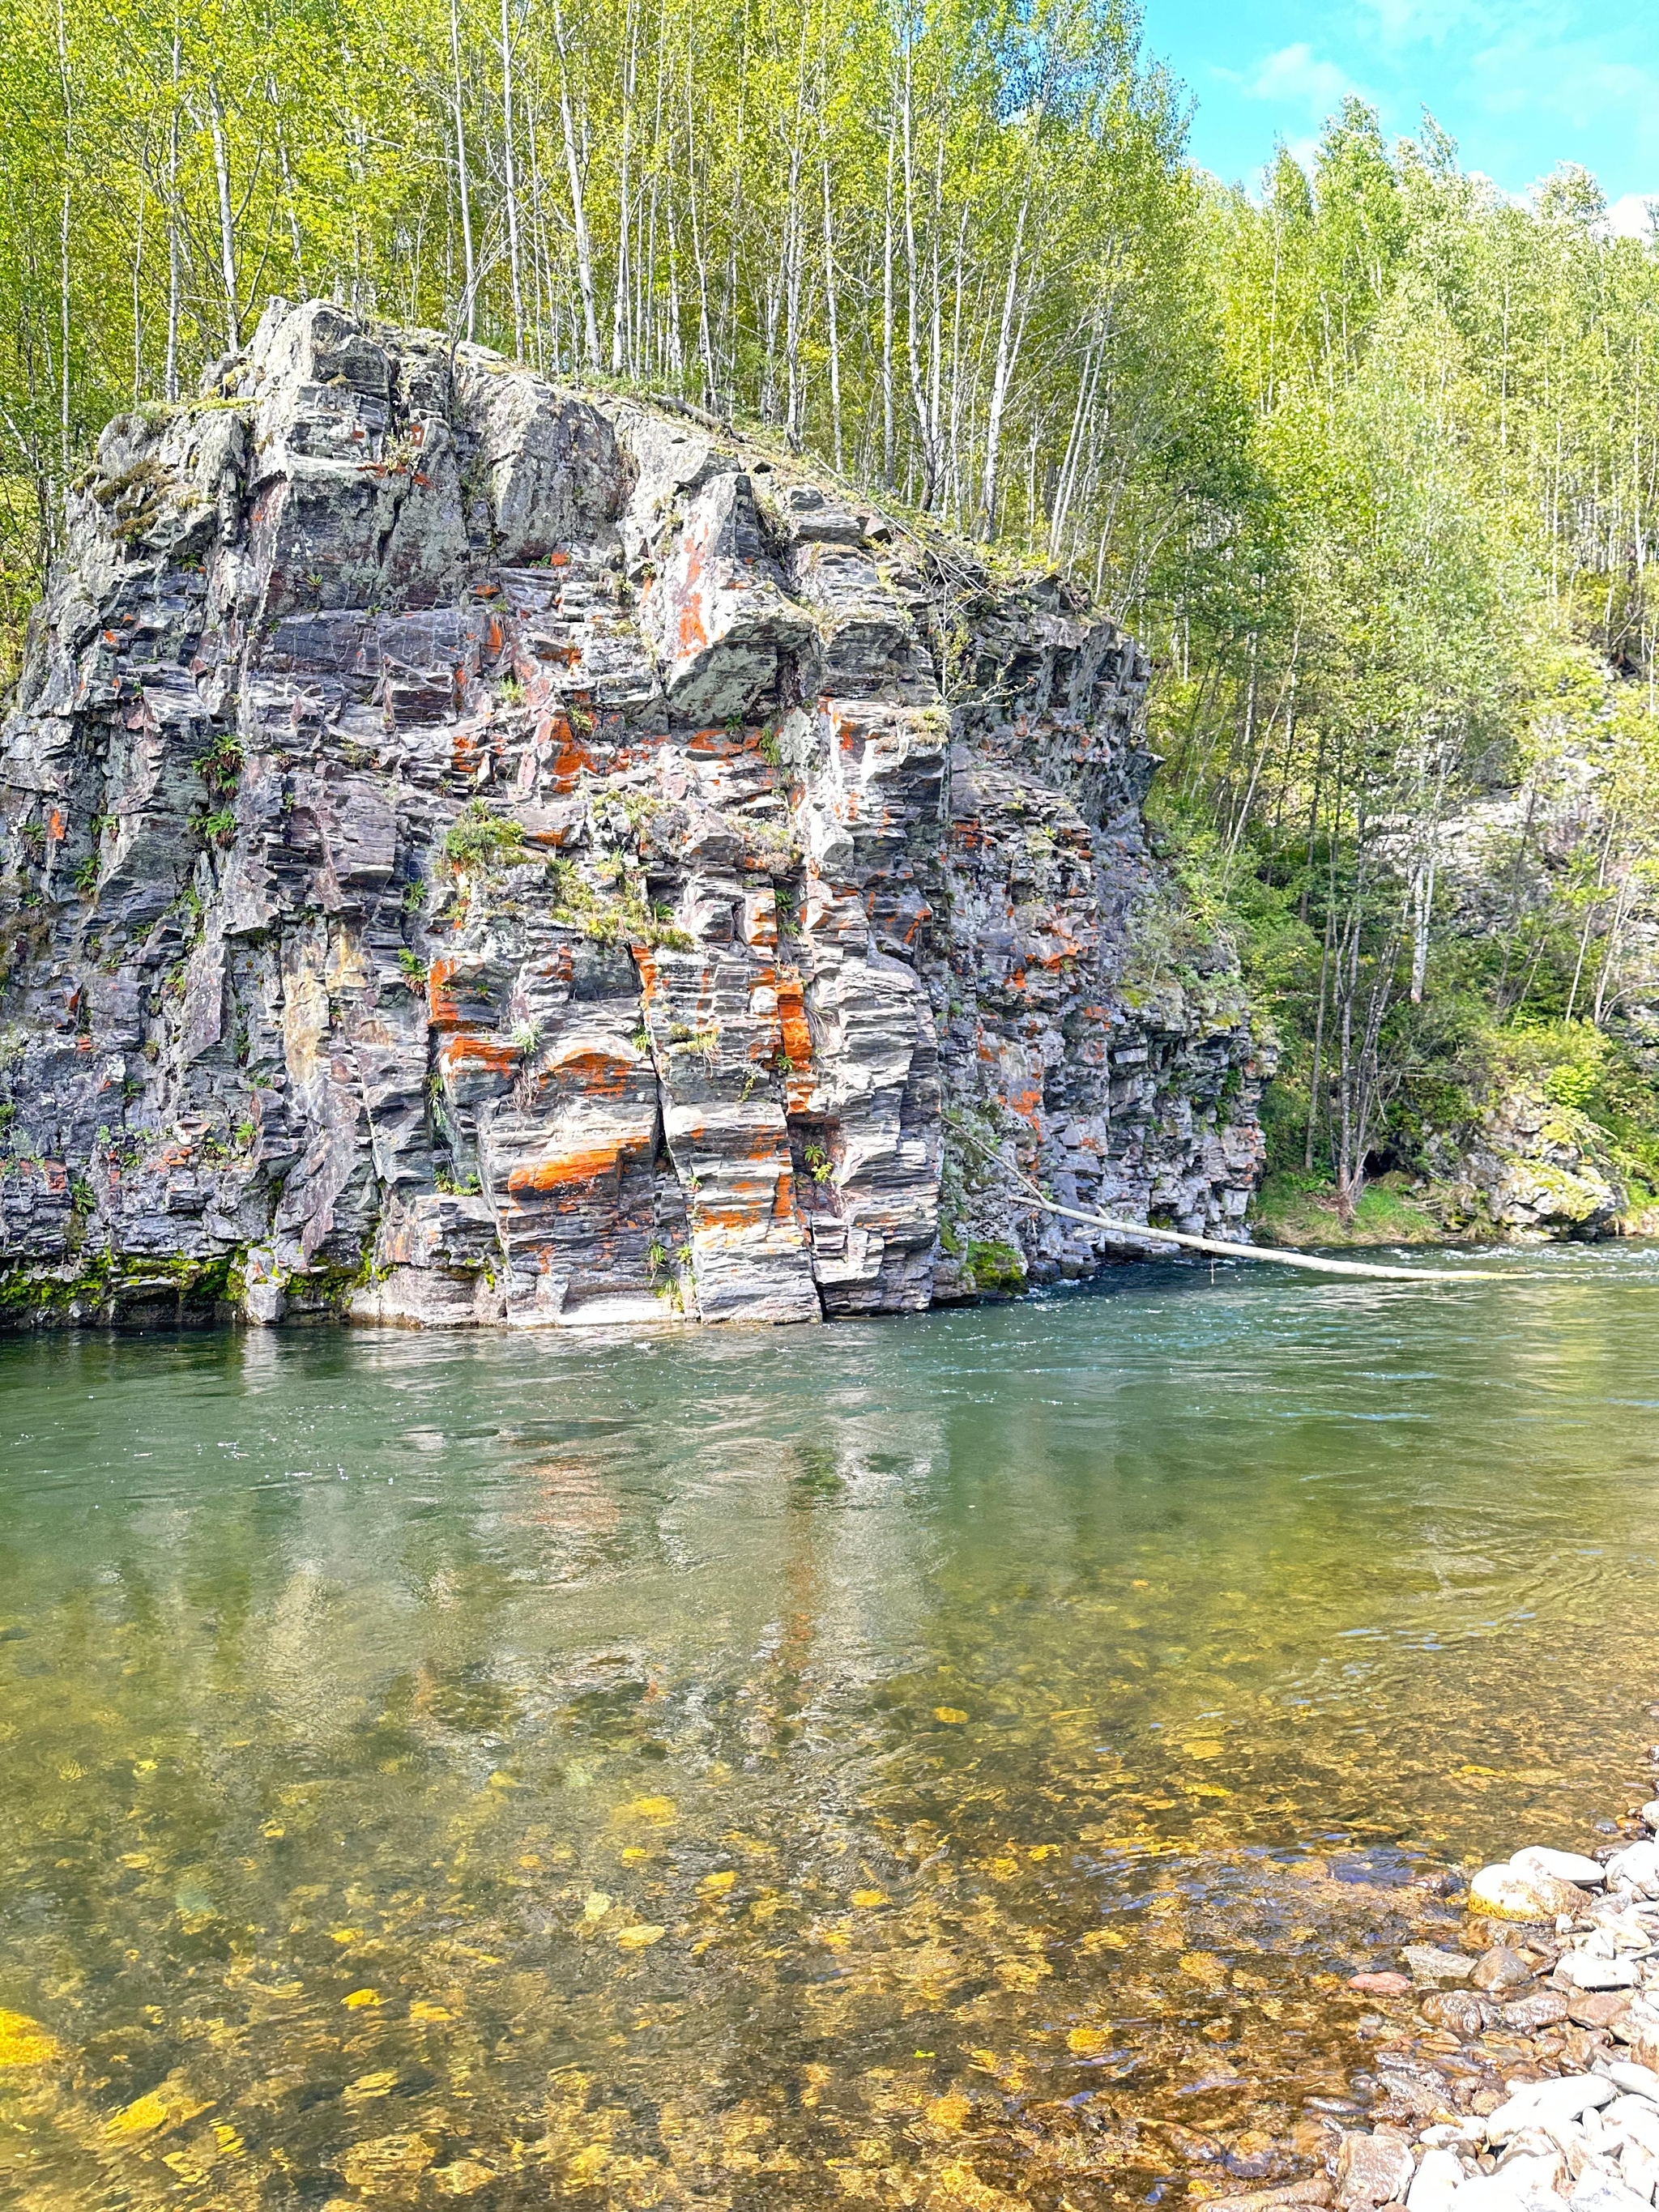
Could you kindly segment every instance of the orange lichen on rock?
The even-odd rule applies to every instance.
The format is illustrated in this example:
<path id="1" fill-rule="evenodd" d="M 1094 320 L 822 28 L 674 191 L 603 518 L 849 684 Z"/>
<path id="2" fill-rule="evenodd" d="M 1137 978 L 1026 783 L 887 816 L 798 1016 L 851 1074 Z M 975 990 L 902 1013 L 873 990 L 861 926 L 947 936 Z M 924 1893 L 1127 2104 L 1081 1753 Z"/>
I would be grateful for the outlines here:
<path id="1" fill-rule="evenodd" d="M 474 1066 L 507 1075 L 515 1072 L 521 1057 L 518 1048 L 511 1042 L 472 1032 L 462 1032 L 447 1036 L 439 1048 L 439 1063 L 446 1073 L 454 1073 L 465 1066 Z"/>
<path id="2" fill-rule="evenodd" d="M 523 1165 L 513 1170 L 507 1178 L 507 1189 L 515 1198 L 589 1185 L 617 1174 L 626 1147 L 613 1142 L 557 1154 L 533 1165 Z"/>

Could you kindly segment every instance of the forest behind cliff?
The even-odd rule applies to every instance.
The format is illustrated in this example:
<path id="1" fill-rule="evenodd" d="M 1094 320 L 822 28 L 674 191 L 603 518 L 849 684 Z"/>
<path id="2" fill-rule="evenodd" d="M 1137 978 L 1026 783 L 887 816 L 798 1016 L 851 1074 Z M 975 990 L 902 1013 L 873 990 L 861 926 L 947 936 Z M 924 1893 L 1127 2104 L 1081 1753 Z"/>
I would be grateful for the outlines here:
<path id="1" fill-rule="evenodd" d="M 1140 947 L 1149 986 L 1237 950 L 1279 1049 L 1263 1227 L 1294 1237 L 1639 1227 L 1659 1193 L 1659 732 L 1654 689 L 1659 536 L 1658 259 L 1650 242 L 1608 235 L 1594 179 L 1565 167 L 1520 205 L 1468 173 L 1434 123 L 1392 146 L 1358 103 L 1334 116 L 1306 168 L 1284 153 L 1248 187 L 1218 182 L 1186 157 L 1187 94 L 1148 57 L 1158 27 L 1112 5 L 709 7 L 705 0 L 418 0 L 391 19 L 345 0 L 166 10 L 0 7 L 0 680 L 10 681 L 72 482 L 111 415 L 175 403 L 246 338 L 266 296 L 315 295 L 492 344 L 568 380 L 636 386 L 772 430 L 819 462 L 1016 562 L 1069 568 L 1140 636 L 1154 659 L 1155 816 L 1187 895 Z"/>

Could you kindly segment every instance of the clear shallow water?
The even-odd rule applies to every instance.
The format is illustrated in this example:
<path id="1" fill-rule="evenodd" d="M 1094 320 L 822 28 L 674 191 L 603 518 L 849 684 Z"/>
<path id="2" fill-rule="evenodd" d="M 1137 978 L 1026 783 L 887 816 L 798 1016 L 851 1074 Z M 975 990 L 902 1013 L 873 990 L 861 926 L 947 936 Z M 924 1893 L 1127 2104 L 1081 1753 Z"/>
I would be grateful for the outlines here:
<path id="1" fill-rule="evenodd" d="M 328 1332 L 0 1342 L 0 2009 L 1 2051 L 0 2200 L 39 2208 L 416 2204 L 1093 2206 L 1142 2201 L 1172 2176 L 1261 2176 L 1310 2095 L 1339 2094 L 1360 2057 L 1341 1977 L 1440 1916 L 1423 1879 L 1528 1836 L 1577 1844 L 1640 1794 L 1659 1553 L 1659 1249 L 1516 1257 L 1513 1281 L 1439 1291 L 1200 1270 L 1126 1269 L 1095 1292 L 897 1322 L 635 1343 Z"/>

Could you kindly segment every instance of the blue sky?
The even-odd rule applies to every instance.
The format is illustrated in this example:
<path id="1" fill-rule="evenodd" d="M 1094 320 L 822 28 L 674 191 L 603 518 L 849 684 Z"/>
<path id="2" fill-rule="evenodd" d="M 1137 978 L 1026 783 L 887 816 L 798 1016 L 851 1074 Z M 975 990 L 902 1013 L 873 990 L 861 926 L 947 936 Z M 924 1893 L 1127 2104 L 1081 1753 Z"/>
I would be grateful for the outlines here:
<path id="1" fill-rule="evenodd" d="M 1190 142 L 1194 158 L 1227 179 L 1254 183 L 1277 137 L 1304 153 L 1346 92 L 1355 90 L 1377 107 L 1389 133 L 1413 132 L 1425 105 L 1457 142 L 1463 163 L 1516 194 L 1565 159 L 1593 171 L 1624 228 L 1634 227 L 1642 198 L 1659 195 L 1659 0 L 1358 0 L 1326 9 L 1297 0 L 1145 0 L 1146 47 L 1172 67 L 1197 101 Z"/>

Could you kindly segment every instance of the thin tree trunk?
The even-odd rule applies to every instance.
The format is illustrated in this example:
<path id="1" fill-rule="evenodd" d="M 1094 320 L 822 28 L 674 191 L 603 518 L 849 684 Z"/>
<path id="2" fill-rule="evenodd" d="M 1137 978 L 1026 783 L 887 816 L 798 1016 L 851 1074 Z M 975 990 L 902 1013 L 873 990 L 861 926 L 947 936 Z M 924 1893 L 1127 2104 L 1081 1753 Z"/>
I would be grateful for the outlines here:
<path id="1" fill-rule="evenodd" d="M 504 196 L 515 358 L 522 358 L 524 351 L 524 324 L 514 120 L 514 60 L 508 0 L 501 0 L 501 113 Z"/>
<path id="2" fill-rule="evenodd" d="M 883 415 L 883 482 L 890 490 L 895 484 L 896 452 L 896 414 L 894 371 L 895 276 L 894 182 L 896 121 L 890 105 L 886 155 L 884 211 L 881 380 Z"/>
<path id="3" fill-rule="evenodd" d="M 597 370 L 600 361 L 592 257 L 585 207 L 580 167 L 569 88 L 568 56 L 561 0 L 554 0 L 555 39 L 560 65 L 561 118 L 572 206 L 579 288 L 581 298 L 586 363 L 592 369 Z"/>
<path id="4" fill-rule="evenodd" d="M 68 476 L 70 450 L 71 350 L 70 244 L 72 206 L 72 167 L 75 150 L 73 98 L 68 56 L 64 0 L 58 0 L 56 16 L 57 43 L 64 115 L 63 151 L 64 168 L 60 207 L 59 246 L 60 322 L 59 326 L 59 412 L 60 462 L 64 476 Z"/>
<path id="5" fill-rule="evenodd" d="M 618 185 L 617 252 L 612 305 L 611 359 L 611 374 L 621 376 L 628 360 L 628 304 L 631 278 L 629 246 L 633 113 L 636 58 L 637 20 L 634 0 L 629 0 L 624 22 L 624 50 Z"/>
<path id="6" fill-rule="evenodd" d="M 1021 201 L 1004 292 L 996 358 L 987 427 L 979 534 L 988 543 L 994 540 L 997 528 L 998 466 L 1003 421 L 1014 362 L 1013 336 L 1017 294 L 1030 198 Z"/>
<path id="7" fill-rule="evenodd" d="M 837 474 L 844 468 L 840 345 L 830 161 L 826 152 L 822 165 L 823 229 L 823 265 L 825 289 L 833 460 Z"/>
<path id="8" fill-rule="evenodd" d="M 222 104 L 216 76 L 209 80 L 209 110 L 216 189 L 222 283 L 225 297 L 225 326 L 228 350 L 234 354 L 240 349 L 240 326 L 234 227 L 232 208 L 228 149 L 225 135 Z"/>
<path id="9" fill-rule="evenodd" d="M 477 280 L 471 221 L 469 176 L 465 125 L 459 40 L 459 0 L 450 0 L 449 16 L 452 57 L 452 109 L 455 135 L 457 178 L 463 244 L 465 319 L 465 337 L 470 343 L 475 338 Z"/>
<path id="10" fill-rule="evenodd" d="M 179 81 L 181 62 L 179 38 L 176 29 L 172 39 L 172 104 L 169 125 L 167 217 L 168 236 L 168 293 L 163 393 L 167 404 L 175 404 L 179 398 L 179 349 L 181 278 L 178 195 Z"/>

